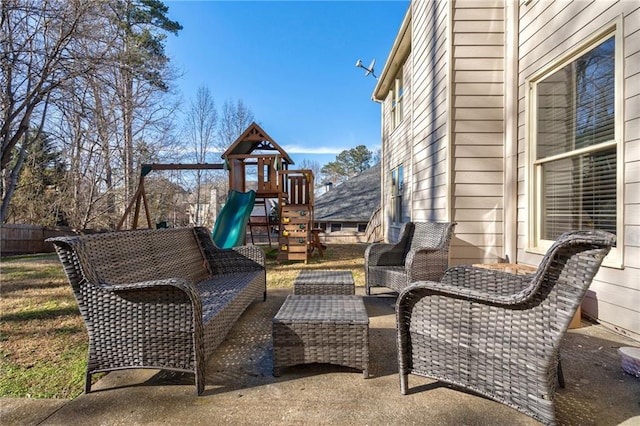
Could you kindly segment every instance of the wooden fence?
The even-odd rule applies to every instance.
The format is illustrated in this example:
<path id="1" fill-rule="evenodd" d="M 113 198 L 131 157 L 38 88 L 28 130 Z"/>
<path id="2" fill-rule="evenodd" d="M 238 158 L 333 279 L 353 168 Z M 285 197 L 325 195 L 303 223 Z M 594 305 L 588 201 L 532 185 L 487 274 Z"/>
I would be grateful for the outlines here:
<path id="1" fill-rule="evenodd" d="M 47 238 L 64 235 L 71 235 L 76 234 L 70 228 L 60 227 L 45 227 L 32 225 L 16 224 L 6 224 L 1 226 L 1 239 L 0 254 L 3 256 L 40 253 L 46 253 L 55 251 L 53 245 L 44 241 Z"/>

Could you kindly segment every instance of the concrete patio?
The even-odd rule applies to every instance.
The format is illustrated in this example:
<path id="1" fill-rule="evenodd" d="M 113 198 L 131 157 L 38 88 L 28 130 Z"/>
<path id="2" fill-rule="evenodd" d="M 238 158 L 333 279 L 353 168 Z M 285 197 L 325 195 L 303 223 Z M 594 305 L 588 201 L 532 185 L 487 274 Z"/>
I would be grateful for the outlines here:
<path id="1" fill-rule="evenodd" d="M 286 368 L 278 378 L 272 376 L 271 320 L 290 290 L 270 290 L 267 302 L 254 304 L 247 310 L 209 361 L 206 390 L 203 396 L 196 398 L 192 375 L 145 370 L 128 370 L 109 373 L 94 385 L 94 391 L 71 400 L 0 399 L 1 413 L 0 421 L 3 425 L 140 424 L 277 424 L 436 425 L 534 425 L 538 422 L 506 406 L 425 378 L 410 375 L 409 384 L 412 392 L 407 396 L 400 395 L 395 344 L 394 293 L 379 292 L 364 299 L 370 321 L 370 379 L 364 379 L 362 372 L 337 366 L 315 364 Z M 640 346 L 640 344 L 597 325 L 583 322 L 583 326 L 568 333 L 563 343 L 562 355 L 566 386 L 555 395 L 558 423 L 570 425 L 640 425 L 640 380 L 622 372 L 616 349 L 621 346 Z M 357 286 L 357 294 L 364 294 L 364 289 Z"/>

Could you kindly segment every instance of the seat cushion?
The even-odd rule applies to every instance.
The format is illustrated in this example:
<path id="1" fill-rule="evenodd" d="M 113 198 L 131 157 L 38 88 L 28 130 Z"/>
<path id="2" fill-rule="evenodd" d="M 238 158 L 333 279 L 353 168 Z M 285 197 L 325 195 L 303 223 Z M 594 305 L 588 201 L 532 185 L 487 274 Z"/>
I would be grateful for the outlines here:
<path id="1" fill-rule="evenodd" d="M 253 272 L 246 272 L 234 274 L 218 275 L 212 278 L 209 278 L 196 284 L 196 287 L 201 297 L 203 316 L 203 320 L 205 323 L 209 321 L 226 305 L 235 298 L 257 279 L 262 273 L 260 270 Z"/>

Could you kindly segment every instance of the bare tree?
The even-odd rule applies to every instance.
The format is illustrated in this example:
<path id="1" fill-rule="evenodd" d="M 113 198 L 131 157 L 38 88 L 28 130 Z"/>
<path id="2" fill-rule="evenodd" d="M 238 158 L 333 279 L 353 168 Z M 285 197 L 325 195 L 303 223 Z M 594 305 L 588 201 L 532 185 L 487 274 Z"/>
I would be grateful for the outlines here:
<path id="1" fill-rule="evenodd" d="M 79 229 L 85 228 L 93 212 L 97 210 L 95 206 L 97 194 L 96 186 L 97 178 L 94 176 L 102 171 L 94 167 L 95 158 L 99 156 L 99 148 L 97 144 L 95 132 L 89 132 L 85 119 L 87 115 L 85 106 L 90 91 L 77 85 L 78 81 L 69 82 L 69 89 L 75 88 L 73 97 L 69 97 L 66 101 L 60 100 L 58 113 L 62 119 L 50 125 L 48 129 L 57 140 L 59 146 L 64 147 L 63 151 L 67 162 L 67 173 L 68 177 L 58 190 L 63 199 L 64 210 L 69 217 L 70 225 Z"/>
<path id="2" fill-rule="evenodd" d="M 2 144 L 2 207 L 0 221 L 4 222 L 29 147 L 42 131 L 58 145 L 65 158 L 68 177 L 56 190 L 57 202 L 75 227 L 96 226 L 112 227 L 120 207 L 128 202 L 135 183 L 134 164 L 155 159 L 171 139 L 172 116 L 176 106 L 165 99 L 172 76 L 163 45 L 166 33 L 175 33 L 182 27 L 166 17 L 168 9 L 159 0 L 4 0 L 0 4 L 0 75 L 2 115 L 0 122 L 0 140 Z"/>
<path id="3" fill-rule="evenodd" d="M 134 167 L 135 161 L 134 155 L 136 114 L 140 108 L 140 100 L 153 90 L 168 91 L 166 68 L 169 60 L 164 53 L 164 45 L 165 33 L 177 34 L 182 27 L 178 22 L 172 21 L 167 17 L 168 9 L 160 0 L 113 0 L 114 23 L 119 30 L 120 54 L 117 97 L 121 110 L 123 143 L 122 150 L 124 169 L 125 198 L 128 199 L 134 191 L 135 179 Z"/>
<path id="4" fill-rule="evenodd" d="M 29 130 L 36 128 L 36 136 L 42 128 L 51 97 L 68 81 L 96 70 L 96 64 L 103 60 L 109 47 L 109 39 L 97 43 L 95 36 L 101 34 L 95 27 L 95 11 L 102 6 L 100 1 L 74 0 L 3 0 L 0 4 L 0 27 L 3 35 L 0 39 L 0 74 L 2 117 L 0 129 L 0 141 L 2 145 L 0 186 L 2 194 L 2 205 L 0 209 L 0 222 L 4 222 L 10 201 L 15 189 L 19 172 L 22 166 L 29 144 L 33 141 L 29 137 Z M 96 46 L 92 56 L 88 56 L 84 47 L 87 43 Z"/>
<path id="5" fill-rule="evenodd" d="M 299 169 L 312 170 L 314 174 L 315 175 L 319 175 L 321 168 L 320 164 L 316 161 L 313 161 L 305 158 L 300 162 Z"/>
<path id="6" fill-rule="evenodd" d="M 240 98 L 235 103 L 230 100 L 225 101 L 222 108 L 219 130 L 219 142 L 217 147 L 222 153 L 234 142 L 251 123 L 255 121 L 254 114 L 244 103 Z"/>
<path id="7" fill-rule="evenodd" d="M 206 163 L 208 156 L 214 148 L 216 142 L 215 137 L 218 124 L 218 113 L 216 109 L 214 99 L 209 89 L 205 86 L 200 86 L 197 91 L 196 97 L 191 103 L 186 116 L 186 132 L 190 145 L 194 152 L 195 162 L 199 164 Z M 203 171 L 198 169 L 196 172 L 196 194 L 195 225 L 201 225 L 201 219 L 200 214 L 202 175 Z"/>
<path id="8" fill-rule="evenodd" d="M 303 159 L 300 164 L 298 168 L 305 170 L 311 170 L 313 173 L 314 177 L 314 181 L 313 185 L 315 189 L 317 183 L 319 180 L 321 168 L 320 164 L 316 161 L 312 161 L 307 159 Z"/>

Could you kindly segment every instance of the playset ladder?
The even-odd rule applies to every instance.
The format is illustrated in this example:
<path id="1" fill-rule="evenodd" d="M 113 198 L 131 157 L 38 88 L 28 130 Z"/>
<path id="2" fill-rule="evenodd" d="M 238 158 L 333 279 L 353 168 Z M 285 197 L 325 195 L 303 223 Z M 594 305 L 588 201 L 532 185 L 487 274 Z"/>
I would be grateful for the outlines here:
<path id="1" fill-rule="evenodd" d="M 255 244 L 254 237 L 254 228 L 260 229 L 262 228 L 266 229 L 266 233 L 270 248 L 272 247 L 271 232 L 272 227 L 276 227 L 279 226 L 279 222 L 272 221 L 269 212 L 267 200 L 270 198 L 257 197 L 254 204 L 258 208 L 262 207 L 264 210 L 264 216 L 252 216 L 250 217 L 248 225 L 252 244 Z"/>
<path id="2" fill-rule="evenodd" d="M 311 242 L 311 229 L 313 225 L 313 172 L 309 170 L 284 170 L 279 172 L 282 177 L 282 186 L 285 191 L 280 197 L 279 208 L 280 225 L 279 230 L 279 247 L 278 260 L 300 260 L 307 261 Z"/>

